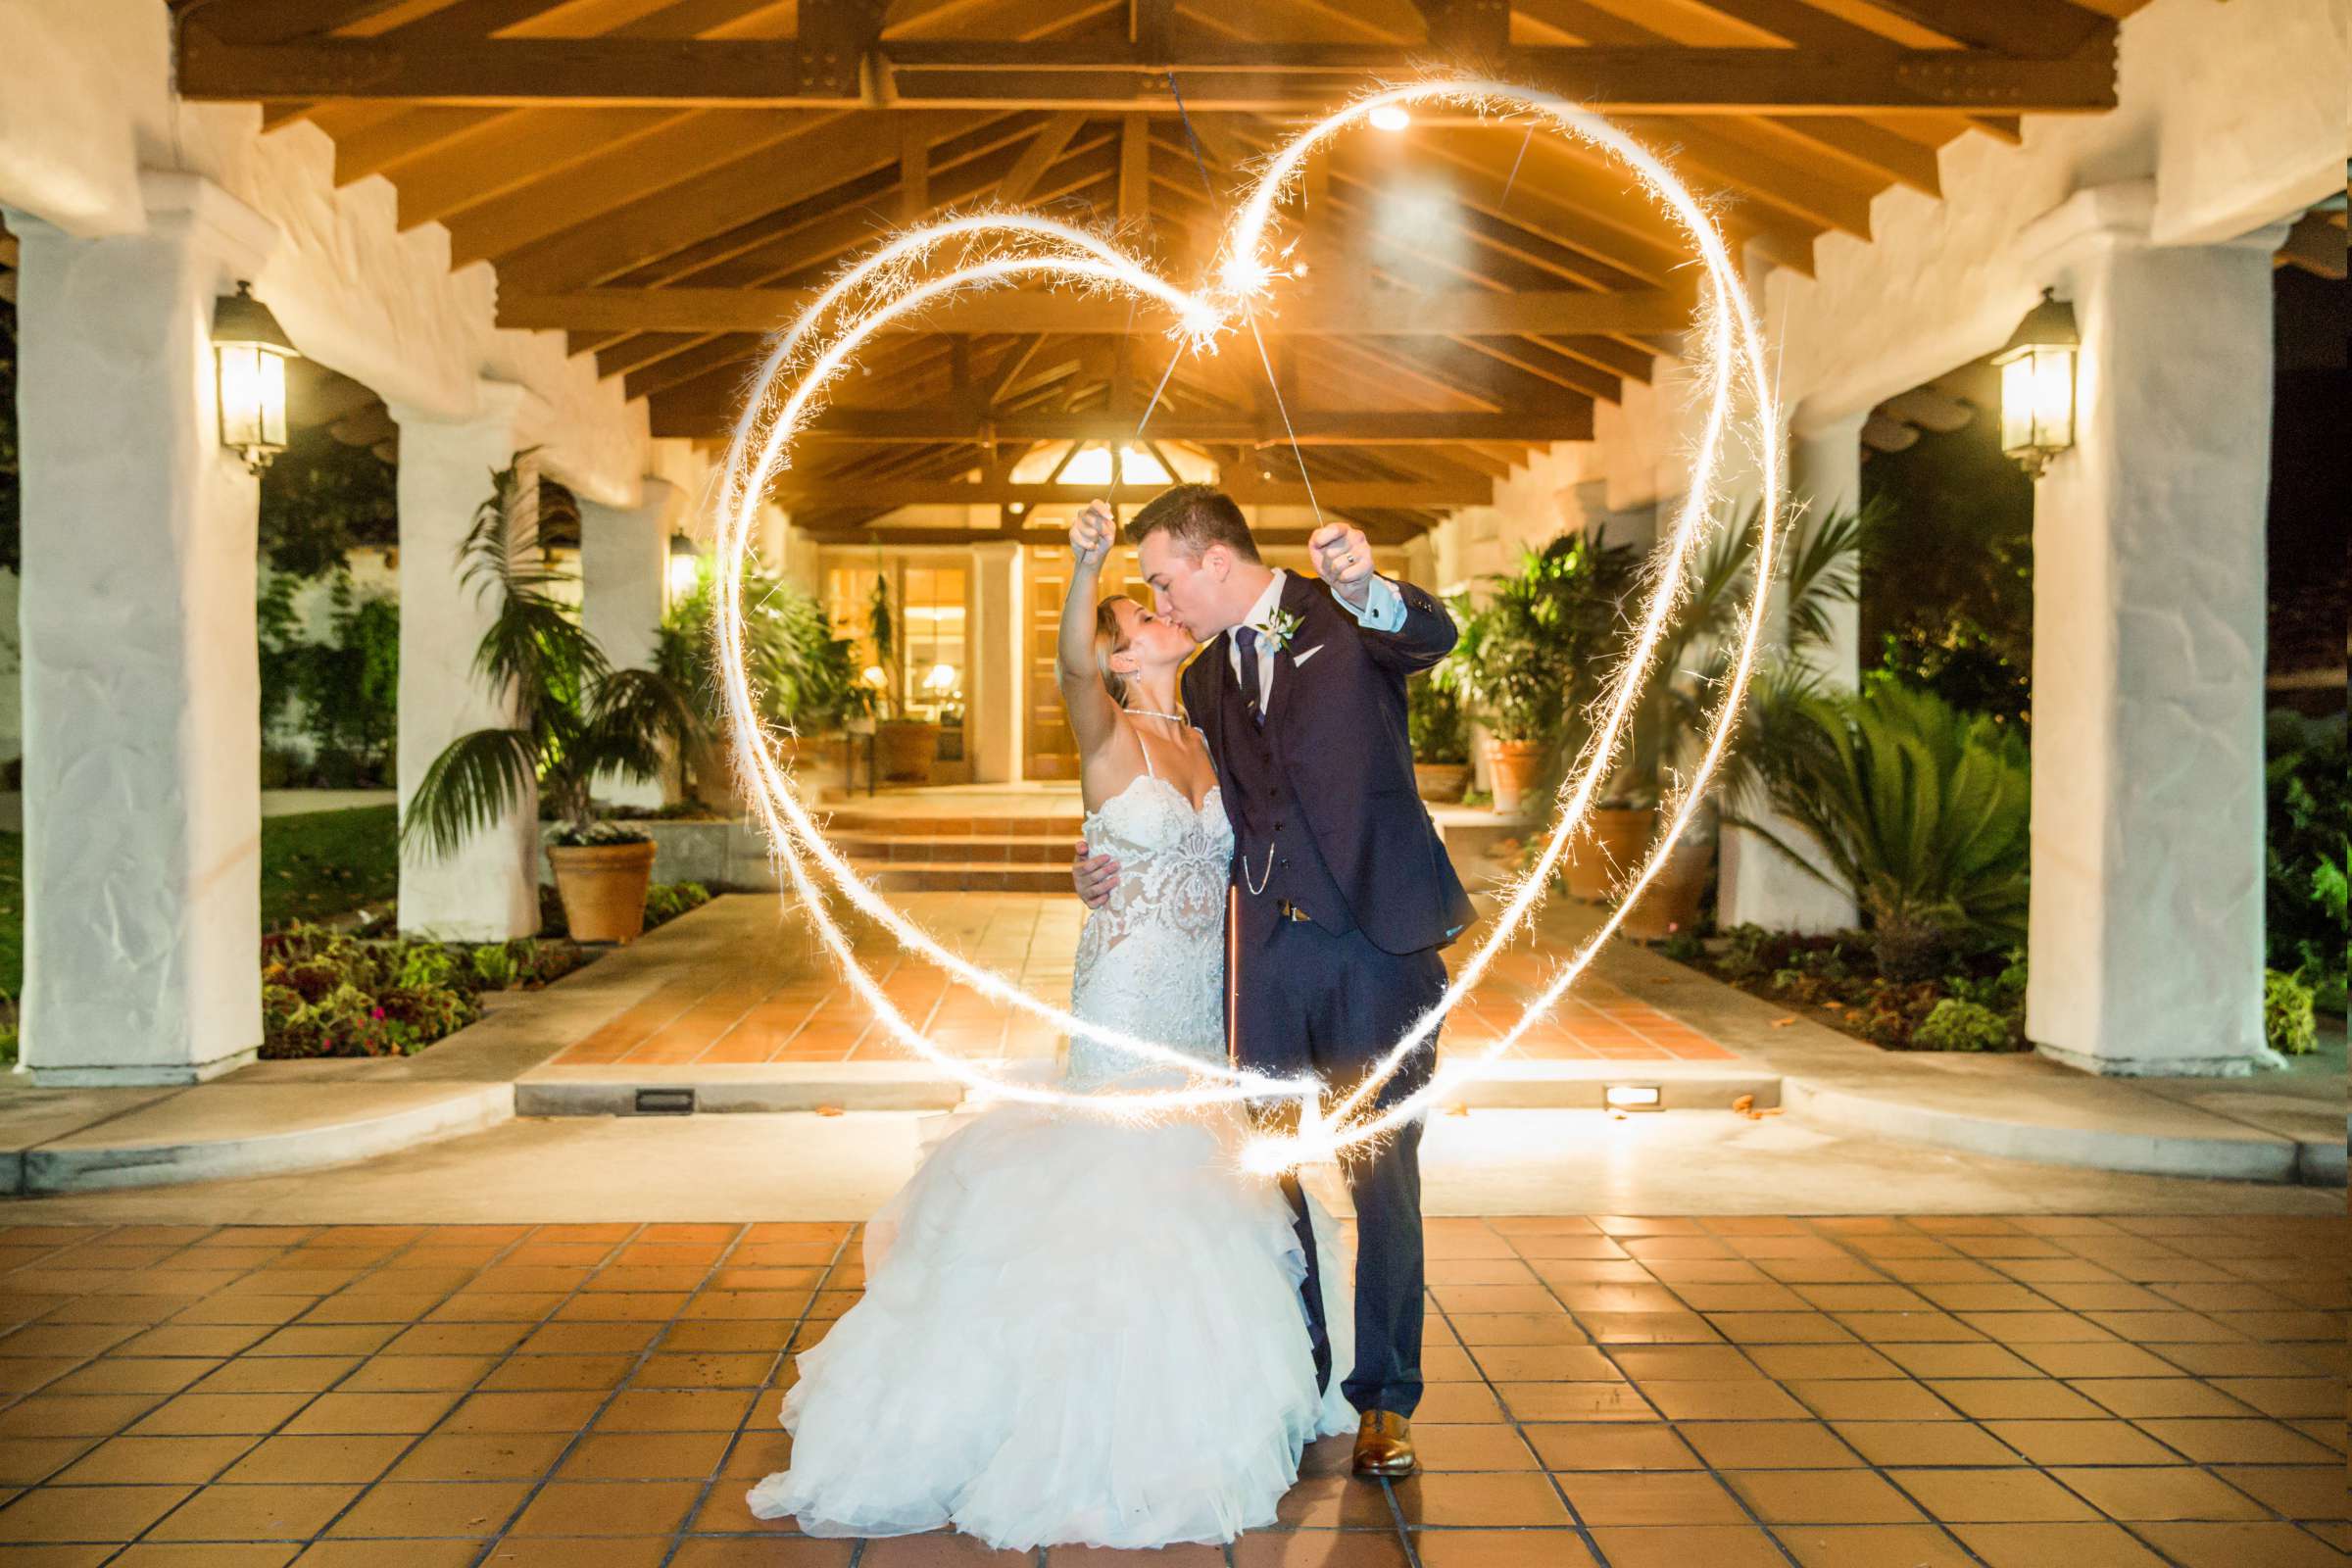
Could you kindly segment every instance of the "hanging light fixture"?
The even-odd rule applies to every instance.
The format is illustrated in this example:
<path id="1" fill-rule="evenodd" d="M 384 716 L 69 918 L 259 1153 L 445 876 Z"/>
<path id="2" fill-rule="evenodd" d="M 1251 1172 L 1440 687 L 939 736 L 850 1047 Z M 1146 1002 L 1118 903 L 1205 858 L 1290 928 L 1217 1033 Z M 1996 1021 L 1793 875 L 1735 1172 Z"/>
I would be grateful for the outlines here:
<path id="1" fill-rule="evenodd" d="M 216 356 L 221 444 L 239 453 L 252 472 L 261 474 L 287 446 L 286 362 L 297 354 L 294 346 L 267 307 L 252 297 L 249 281 L 239 280 L 236 295 L 219 299 L 211 334 Z"/>
<path id="2" fill-rule="evenodd" d="M 2055 299 L 2053 290 L 2047 289 L 1992 362 L 2001 370 L 2001 427 L 2003 451 L 2031 477 L 2038 478 L 2051 458 L 2075 445 L 2076 365 L 2081 340 L 2072 305 Z"/>

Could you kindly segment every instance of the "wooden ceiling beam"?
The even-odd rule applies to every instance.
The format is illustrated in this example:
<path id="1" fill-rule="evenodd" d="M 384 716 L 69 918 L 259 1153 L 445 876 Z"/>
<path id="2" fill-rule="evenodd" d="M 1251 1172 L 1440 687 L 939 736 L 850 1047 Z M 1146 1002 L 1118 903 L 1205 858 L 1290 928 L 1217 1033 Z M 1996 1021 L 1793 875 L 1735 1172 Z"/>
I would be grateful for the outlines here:
<path id="1" fill-rule="evenodd" d="M 800 38 L 695 40 L 504 38 L 419 41 L 326 37 L 271 43 L 233 43 L 193 20 L 179 31 L 177 89 L 189 100 L 279 102 L 360 97 L 493 107 L 534 104 L 872 108 L 855 51 L 808 31 L 818 11 L 803 5 Z M 1902 50 L 1861 59 L 1780 48 L 1512 48 L 1496 69 L 1609 114 L 1805 114 L 1936 108 L 2046 113 L 2098 112 L 2114 107 L 2113 24 L 2094 18 L 2098 27 L 2083 46 L 2030 60 L 1981 49 Z M 1322 112 L 1352 94 L 1366 75 L 1407 75 L 1426 66 L 1427 47 L 1261 43 L 1184 51 L 1172 60 L 1124 43 L 1064 42 L 1044 59 L 1031 42 L 895 40 L 872 54 L 899 107 L 1036 108 L 1174 114 L 1165 73 L 1183 74 L 1187 107 L 1200 111 Z M 1978 7 L 1976 0 L 1889 0 L 1889 9 Z M 1994 12 L 2029 0 L 1987 0 Z"/>
<path id="2" fill-rule="evenodd" d="M 1581 400 L 1556 398 L 1537 412 L 1449 413 L 1415 410 L 1293 410 L 1292 424 L 1300 446 L 1437 446 L 1591 440 L 1592 408 Z M 972 410 L 950 408 L 857 408 L 836 406 L 819 415 L 801 438 L 823 444 L 919 445 L 986 440 L 991 434 L 1000 442 L 1100 441 L 1132 439 L 1140 415 L 998 413 L 984 417 Z M 1198 416 L 1161 409 L 1145 428 L 1152 439 L 1213 445 L 1287 448 L 1292 437 L 1280 420 L 1250 415 Z M 701 433 L 700 424 L 732 417 L 736 406 L 731 398 L 657 398 L 652 405 L 657 435 Z"/>
<path id="3" fill-rule="evenodd" d="M 506 245 L 494 253 L 503 290 L 527 291 L 605 281 L 686 249 L 703 238 L 820 194 L 828 188 L 900 164 L 900 138 L 858 133 L 836 117 L 778 143 L 640 192 L 632 201 L 606 204 L 601 212 L 525 244 Z M 974 129 L 987 116 L 937 116 L 924 132 L 936 141 Z"/>
<path id="4" fill-rule="evenodd" d="M 884 508 L 941 505 L 1079 505 L 1112 493 L 1112 486 L 1060 483 L 1016 483 L 1002 479 L 928 481 L 859 481 L 855 497 L 858 505 Z M 1331 480 L 1315 484 L 1313 500 L 1324 506 L 1416 510 L 1491 504 L 1494 481 L 1481 476 L 1448 480 Z M 1227 475 L 1222 486 L 1237 503 L 1283 506 L 1311 504 L 1306 485 L 1263 480 L 1252 474 Z M 788 469 L 771 484 L 768 498 L 788 507 L 841 497 L 842 485 Z M 1129 484 L 1119 493 L 1130 496 L 1151 492 L 1158 486 Z"/>
<path id="5" fill-rule="evenodd" d="M 1691 298 L 1679 290 L 1504 292 L 1477 289 L 1420 293 L 1334 287 L 1303 288 L 1278 298 L 1259 327 L 1270 335 L 1398 337 L 1627 334 L 1683 330 L 1690 318 Z M 712 332 L 767 332 L 798 317 L 817 295 L 814 290 L 658 288 L 501 294 L 501 325 L 538 329 Z M 961 296 L 884 330 L 930 333 L 1056 333 L 1124 335 L 1133 325 L 1156 331 L 1165 324 L 1165 309 L 1149 300 L 1131 308 L 1126 299 L 1040 290 L 993 290 Z"/>

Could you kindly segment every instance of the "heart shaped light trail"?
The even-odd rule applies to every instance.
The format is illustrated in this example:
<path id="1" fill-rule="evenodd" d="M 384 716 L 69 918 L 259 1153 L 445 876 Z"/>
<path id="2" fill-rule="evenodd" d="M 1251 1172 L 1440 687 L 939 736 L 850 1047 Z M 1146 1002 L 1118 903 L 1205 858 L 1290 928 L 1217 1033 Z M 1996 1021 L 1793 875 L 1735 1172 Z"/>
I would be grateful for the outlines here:
<path id="1" fill-rule="evenodd" d="M 1786 519 L 1783 450 L 1762 335 L 1727 243 L 1699 202 L 1656 156 L 1605 120 L 1551 94 L 1494 81 L 1439 76 L 1370 93 L 1296 135 L 1264 166 L 1227 235 L 1210 284 L 1186 291 L 1103 238 L 1033 214 L 982 212 L 904 233 L 847 271 L 781 334 L 752 382 L 728 450 L 719 495 L 715 634 L 722 695 L 736 767 L 804 912 L 857 993 L 903 1048 L 989 1096 L 1139 1120 L 1237 1101 L 1297 1101 L 1298 1131 L 1255 1137 L 1244 1153 L 1252 1168 L 1283 1169 L 1387 1134 L 1487 1069 L 1556 1004 L 1627 915 L 1693 816 L 1728 744 L 1758 652 L 1768 586 Z M 1706 405 L 1683 500 L 1650 564 L 1652 586 L 1628 653 L 1593 712 L 1592 736 L 1560 788 L 1558 814 L 1539 859 L 1511 885 L 1499 914 L 1438 1001 L 1387 1051 L 1372 1073 L 1332 1105 L 1312 1079 L 1281 1080 L 1215 1064 L 1073 1015 L 951 951 L 898 911 L 842 858 L 793 790 L 774 736 L 760 718 L 745 662 L 741 592 L 747 550 L 762 498 L 833 381 L 876 332 L 960 293 L 1033 279 L 1125 294 L 1168 312 L 1180 353 L 1211 353 L 1227 330 L 1250 326 L 1281 279 L 1267 236 L 1278 204 L 1314 149 L 1386 108 L 1437 104 L 1561 134 L 1616 159 L 1688 236 L 1705 282 L 1685 356 L 1696 364 Z M 1759 504 L 1758 570 L 1740 617 L 1733 661 L 1696 764 L 1661 814 L 1666 824 L 1602 925 L 1567 958 L 1508 1030 L 1473 1055 L 1449 1055 L 1421 1090 L 1383 1107 L 1374 1097 L 1528 922 L 1613 764 L 1657 649 L 1686 587 L 1688 568 L 1722 499 L 1726 446 L 1741 438 L 1753 450 Z M 977 993 L 1066 1031 L 1188 1072 L 1185 1088 L 1077 1095 L 1000 1077 L 932 1043 L 903 1015 L 859 962 L 828 904 L 828 886 L 913 952 Z"/>

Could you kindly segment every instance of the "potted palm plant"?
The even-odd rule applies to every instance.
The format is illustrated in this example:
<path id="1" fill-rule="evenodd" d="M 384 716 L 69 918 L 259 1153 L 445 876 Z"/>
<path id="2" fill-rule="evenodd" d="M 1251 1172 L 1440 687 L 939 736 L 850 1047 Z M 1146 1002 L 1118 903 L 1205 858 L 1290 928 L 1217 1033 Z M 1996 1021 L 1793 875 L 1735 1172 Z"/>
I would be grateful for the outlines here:
<path id="1" fill-rule="evenodd" d="M 816 598 L 760 569 L 756 562 L 747 564 L 742 583 L 744 654 L 759 713 L 780 732 L 778 749 L 788 760 L 825 746 L 856 705 L 853 642 L 834 634 Z M 735 798 L 713 741 L 725 723 L 710 665 L 716 586 L 711 567 L 705 562 L 692 590 L 673 601 L 660 628 L 655 666 L 680 690 L 691 694 L 702 725 L 701 737 L 670 737 L 685 768 L 689 793 L 712 806 L 731 807 Z"/>
<path id="2" fill-rule="evenodd" d="M 1659 811 L 1692 737 L 1703 733 L 1711 694 L 1731 671 L 1736 624 L 1756 565 L 1761 517 L 1753 509 L 1713 540 L 1692 567 L 1690 597 L 1663 637 L 1632 718 L 1629 751 L 1606 799 L 1592 815 L 1595 854 L 1571 865 L 1570 892 L 1581 898 L 1604 899 L 1618 873 L 1640 862 L 1661 826 Z M 1776 596 L 1786 624 L 1780 647 L 1756 671 L 1744 719 L 1755 729 L 1768 728 L 1787 706 L 1821 690 L 1814 656 L 1832 639 L 1832 611 L 1858 593 L 1858 556 L 1864 532 L 1881 525 L 1884 511 L 1875 505 L 1834 513 L 1797 524 L 1782 554 Z M 1657 940 L 1694 925 L 1713 871 L 1713 836 L 1694 827 L 1672 852 L 1622 928 L 1637 939 Z M 1744 751 L 1737 751 L 1723 780 L 1728 793 L 1742 790 Z"/>
<path id="3" fill-rule="evenodd" d="M 1591 735 L 1587 714 L 1607 676 L 1618 605 L 1635 580 L 1640 561 L 1633 547 L 1609 545 L 1595 532 L 1555 537 L 1542 551 L 1524 550 L 1518 571 L 1493 576 L 1489 600 L 1467 617 L 1455 648 L 1432 674 L 1436 683 L 1453 692 L 1485 730 L 1496 812 L 1516 816 L 1531 791 L 1541 797 L 1546 758 L 1580 753 Z"/>
<path id="4" fill-rule="evenodd" d="M 1472 772 L 1467 758 L 1467 729 L 1458 699 L 1453 690 L 1426 673 L 1411 678 L 1408 696 L 1408 727 L 1417 790 L 1423 801 L 1447 804 L 1460 801 Z"/>
<path id="5" fill-rule="evenodd" d="M 592 795 L 597 778 L 612 773 L 643 781 L 660 776 L 664 734 L 702 735 L 701 721 L 688 695 L 659 670 L 615 669 L 567 606 L 550 592 L 566 574 L 516 561 L 512 530 L 522 483 L 519 458 L 493 475 L 493 492 L 479 507 L 459 554 L 462 581 L 478 596 L 496 596 L 496 612 L 476 650 L 473 670 L 495 693 L 513 699 L 514 722 L 459 736 L 433 760 L 411 803 L 400 832 L 404 848 L 446 858 L 474 833 L 546 795 L 559 819 L 547 851 L 573 939 L 626 943 L 641 933 L 656 846 L 647 833 L 611 819 Z"/>
<path id="6" fill-rule="evenodd" d="M 907 715 L 904 708 L 904 651 L 899 633 L 899 619 L 892 606 L 887 575 L 877 572 L 868 602 L 868 630 L 881 679 L 875 685 L 877 768 L 884 781 L 927 784 L 938 752 L 939 732 L 935 723 Z"/>

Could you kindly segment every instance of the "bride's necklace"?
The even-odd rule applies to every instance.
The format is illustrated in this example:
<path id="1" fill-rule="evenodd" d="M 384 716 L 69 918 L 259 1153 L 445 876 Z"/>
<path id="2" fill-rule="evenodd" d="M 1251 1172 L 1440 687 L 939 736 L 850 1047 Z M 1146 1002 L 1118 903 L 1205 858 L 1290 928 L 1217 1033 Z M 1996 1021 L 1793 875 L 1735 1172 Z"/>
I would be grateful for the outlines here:
<path id="1" fill-rule="evenodd" d="M 1185 718 L 1179 714 L 1130 708 L 1122 710 L 1131 716 L 1151 717 L 1164 719 L 1181 724 L 1186 722 Z"/>

